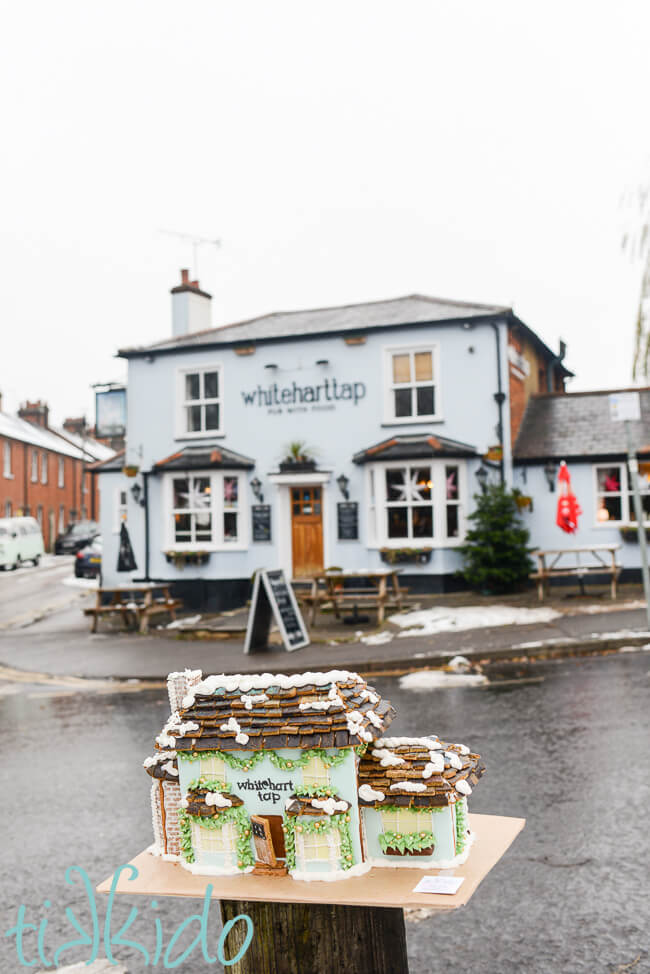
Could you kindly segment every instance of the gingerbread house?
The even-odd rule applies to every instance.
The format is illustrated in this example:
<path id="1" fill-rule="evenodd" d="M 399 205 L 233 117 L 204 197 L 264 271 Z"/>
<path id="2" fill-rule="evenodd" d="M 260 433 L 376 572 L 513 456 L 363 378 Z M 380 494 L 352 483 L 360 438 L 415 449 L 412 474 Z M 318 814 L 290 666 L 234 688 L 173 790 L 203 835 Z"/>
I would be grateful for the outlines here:
<path id="1" fill-rule="evenodd" d="M 197 670 L 169 675 L 171 715 L 156 742 L 156 752 L 146 768 L 154 779 L 152 794 L 155 842 L 152 853 L 178 858 L 184 869 L 207 875 L 224 875 L 247 871 L 286 874 L 305 881 L 342 879 L 365 872 L 372 865 L 428 865 L 462 861 L 469 847 L 465 799 L 483 771 L 479 757 L 460 745 L 447 745 L 435 738 L 388 738 L 384 735 L 396 712 L 357 673 L 334 671 L 291 675 L 221 675 L 202 678 Z"/>

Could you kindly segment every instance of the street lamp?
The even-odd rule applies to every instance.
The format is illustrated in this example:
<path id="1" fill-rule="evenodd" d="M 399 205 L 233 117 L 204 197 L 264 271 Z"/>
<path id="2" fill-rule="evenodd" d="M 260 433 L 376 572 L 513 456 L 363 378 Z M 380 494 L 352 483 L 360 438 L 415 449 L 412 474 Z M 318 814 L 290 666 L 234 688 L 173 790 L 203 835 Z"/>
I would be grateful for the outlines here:
<path id="1" fill-rule="evenodd" d="M 554 461 L 550 460 L 545 463 L 543 470 L 549 487 L 549 492 L 554 492 L 555 488 L 557 469 L 557 465 Z"/>
<path id="2" fill-rule="evenodd" d="M 479 483 L 482 493 L 485 493 L 487 488 L 488 472 L 486 468 L 482 464 L 476 472 L 476 477 Z"/>
<path id="3" fill-rule="evenodd" d="M 254 495 L 258 502 L 263 503 L 263 494 L 261 490 L 262 485 L 260 480 L 256 477 L 251 480 L 250 485 Z"/>
<path id="4" fill-rule="evenodd" d="M 340 474 L 336 481 L 339 488 L 345 500 L 349 500 L 349 489 L 348 491 L 349 479 L 345 474 Z"/>
<path id="5" fill-rule="evenodd" d="M 141 485 L 136 481 L 131 488 L 131 494 L 136 504 L 137 504 L 143 507 L 145 506 L 145 500 L 142 495 L 143 491 Z"/>

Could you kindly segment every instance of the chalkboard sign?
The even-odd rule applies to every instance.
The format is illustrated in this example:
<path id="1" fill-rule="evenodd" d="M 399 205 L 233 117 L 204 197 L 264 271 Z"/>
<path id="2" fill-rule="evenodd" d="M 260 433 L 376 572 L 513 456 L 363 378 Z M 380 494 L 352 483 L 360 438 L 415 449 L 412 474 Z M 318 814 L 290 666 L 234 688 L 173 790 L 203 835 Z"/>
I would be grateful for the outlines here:
<path id="1" fill-rule="evenodd" d="M 277 622 L 286 651 L 292 651 L 308 645 L 310 641 L 293 590 L 287 581 L 282 570 L 260 570 L 255 576 L 253 591 L 244 647 L 244 653 L 269 650 L 268 639 L 272 618 Z"/>
<path id="2" fill-rule="evenodd" d="M 258 504 L 252 506 L 252 540 L 255 542 L 269 542 L 272 540 L 271 533 L 271 506 L 267 504 Z"/>
<path id="3" fill-rule="evenodd" d="M 358 540 L 359 535 L 358 516 L 358 502 L 339 502 L 337 505 L 337 516 L 338 540 Z"/>

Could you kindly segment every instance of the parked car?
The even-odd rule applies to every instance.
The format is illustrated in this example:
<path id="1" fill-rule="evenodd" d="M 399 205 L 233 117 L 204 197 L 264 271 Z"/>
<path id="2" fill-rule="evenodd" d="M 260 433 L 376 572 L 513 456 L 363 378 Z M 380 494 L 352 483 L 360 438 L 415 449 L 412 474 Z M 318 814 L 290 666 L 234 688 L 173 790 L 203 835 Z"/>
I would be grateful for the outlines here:
<path id="1" fill-rule="evenodd" d="M 64 533 L 57 536 L 55 543 L 54 550 L 55 554 L 74 554 L 81 549 L 89 544 L 98 536 L 100 532 L 98 524 L 93 521 L 80 521 L 69 524 Z"/>
<path id="2" fill-rule="evenodd" d="M 102 549 L 102 537 L 97 535 L 91 543 L 80 550 L 76 553 L 74 572 L 76 577 L 85 578 L 94 578 L 99 577 L 101 571 Z"/>
<path id="3" fill-rule="evenodd" d="M 22 562 L 30 561 L 36 566 L 44 552 L 44 546 L 42 532 L 37 520 L 31 517 L 0 518 L 0 566 L 3 570 L 10 569 L 16 569 Z"/>

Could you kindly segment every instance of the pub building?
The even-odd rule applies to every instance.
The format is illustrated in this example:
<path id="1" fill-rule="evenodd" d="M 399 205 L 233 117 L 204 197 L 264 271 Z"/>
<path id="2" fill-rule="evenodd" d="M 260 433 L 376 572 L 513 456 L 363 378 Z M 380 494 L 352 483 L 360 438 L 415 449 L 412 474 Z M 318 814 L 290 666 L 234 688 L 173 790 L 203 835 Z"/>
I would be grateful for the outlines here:
<path id="1" fill-rule="evenodd" d="M 513 482 L 513 447 L 529 397 L 539 393 L 563 394 L 568 371 L 563 363 L 564 347 L 557 355 L 508 308 L 413 295 L 389 300 L 303 311 L 278 312 L 216 328 L 210 326 L 211 297 L 183 270 L 181 283 L 172 289 L 172 335 L 148 346 L 119 350 L 128 363 L 128 415 L 125 453 L 97 467 L 102 495 L 103 583 L 107 586 L 138 580 L 167 582 L 189 607 L 212 611 L 243 604 L 250 594 L 251 578 L 258 568 L 283 569 L 289 579 L 302 579 L 331 566 L 353 570 L 376 570 L 396 563 L 410 592 L 443 592 L 459 586 L 460 553 L 475 495 L 486 480 Z M 130 577 L 117 573 L 119 532 L 125 520 L 138 568 Z"/>

